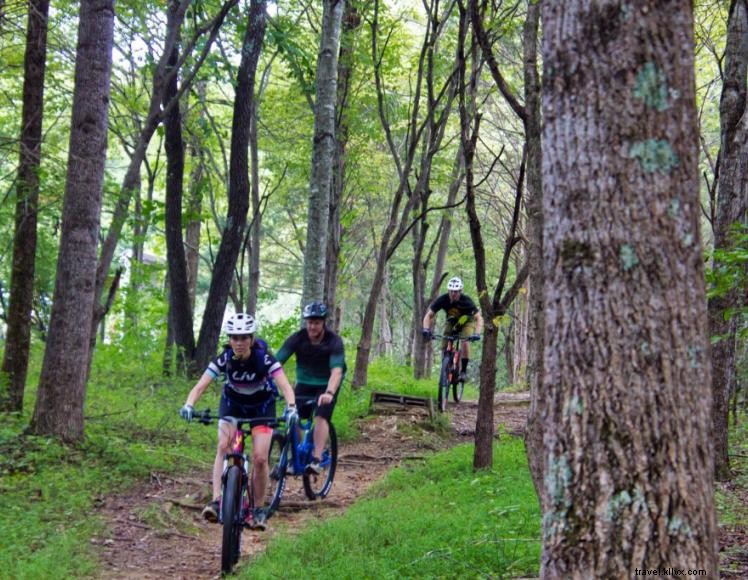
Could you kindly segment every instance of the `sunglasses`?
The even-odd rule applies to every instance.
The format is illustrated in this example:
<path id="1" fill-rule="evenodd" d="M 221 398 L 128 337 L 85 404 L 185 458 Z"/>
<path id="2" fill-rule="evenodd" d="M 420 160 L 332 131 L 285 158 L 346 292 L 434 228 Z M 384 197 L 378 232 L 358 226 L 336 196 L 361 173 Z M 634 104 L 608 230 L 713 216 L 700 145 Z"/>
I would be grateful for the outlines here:
<path id="1" fill-rule="evenodd" d="M 243 335 L 230 335 L 229 338 L 231 340 L 240 342 L 241 341 L 250 340 L 248 339 L 253 339 L 253 335 L 251 334 L 245 334 Z"/>

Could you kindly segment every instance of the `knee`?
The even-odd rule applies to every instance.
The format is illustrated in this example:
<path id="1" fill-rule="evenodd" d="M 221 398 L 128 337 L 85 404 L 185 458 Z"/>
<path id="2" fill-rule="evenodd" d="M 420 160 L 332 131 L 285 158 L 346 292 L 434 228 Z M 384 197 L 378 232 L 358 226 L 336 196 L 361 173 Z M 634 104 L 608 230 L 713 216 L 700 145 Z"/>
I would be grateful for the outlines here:
<path id="1" fill-rule="evenodd" d="M 268 461 L 267 454 L 257 453 L 253 453 L 252 457 L 252 461 L 255 468 L 261 470 L 267 467 Z"/>

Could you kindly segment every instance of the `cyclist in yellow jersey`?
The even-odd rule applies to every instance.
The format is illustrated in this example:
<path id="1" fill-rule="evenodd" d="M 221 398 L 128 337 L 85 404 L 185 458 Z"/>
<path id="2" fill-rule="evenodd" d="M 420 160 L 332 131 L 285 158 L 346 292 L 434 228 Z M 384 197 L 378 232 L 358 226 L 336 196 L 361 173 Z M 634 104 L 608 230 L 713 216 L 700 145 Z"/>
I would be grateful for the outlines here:
<path id="1" fill-rule="evenodd" d="M 445 310 L 447 319 L 443 334 L 447 335 L 452 334 L 459 327 L 460 336 L 464 339 L 461 344 L 461 367 L 460 380 L 465 380 L 470 356 L 469 351 L 469 342 L 479 340 L 483 327 L 483 320 L 479 311 L 472 299 L 462 293 L 464 285 L 460 277 L 454 277 L 449 280 L 447 288 L 448 292 L 438 297 L 429 307 L 424 316 L 422 324 L 422 333 L 425 339 L 432 339 L 434 322 L 437 313 L 441 310 Z"/>

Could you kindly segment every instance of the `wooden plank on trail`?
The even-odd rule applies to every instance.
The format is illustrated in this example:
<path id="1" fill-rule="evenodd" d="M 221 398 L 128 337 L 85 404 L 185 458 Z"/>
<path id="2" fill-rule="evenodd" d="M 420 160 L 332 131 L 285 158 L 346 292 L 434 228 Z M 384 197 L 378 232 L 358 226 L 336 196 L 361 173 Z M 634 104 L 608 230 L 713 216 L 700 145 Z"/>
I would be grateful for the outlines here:
<path id="1" fill-rule="evenodd" d="M 428 397 L 420 397 L 395 393 L 375 392 L 371 392 L 370 405 L 370 410 L 383 410 L 394 411 L 410 409 L 412 411 L 413 407 L 426 409 L 430 417 L 434 413 L 433 400 Z"/>

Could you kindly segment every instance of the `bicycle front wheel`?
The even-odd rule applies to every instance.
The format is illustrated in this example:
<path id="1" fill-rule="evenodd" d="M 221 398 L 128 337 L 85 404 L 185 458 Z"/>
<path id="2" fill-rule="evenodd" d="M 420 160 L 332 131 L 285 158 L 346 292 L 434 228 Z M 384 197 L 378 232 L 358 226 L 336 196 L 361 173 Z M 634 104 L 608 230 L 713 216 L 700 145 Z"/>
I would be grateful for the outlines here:
<path id="1" fill-rule="evenodd" d="M 439 381 L 438 394 L 438 410 L 441 412 L 445 412 L 449 395 L 450 379 L 449 375 L 450 359 L 448 356 L 443 357 Z"/>
<path id="2" fill-rule="evenodd" d="M 459 403 L 462 398 L 464 390 L 464 381 L 459 381 L 453 385 L 453 399 L 455 403 Z"/>
<path id="3" fill-rule="evenodd" d="M 319 474 L 307 472 L 303 476 L 303 482 L 304 488 L 307 498 L 311 500 L 322 499 L 328 495 L 332 486 L 337 464 L 337 441 L 336 432 L 333 424 L 329 422 L 329 433 L 320 462 L 321 470 Z"/>
<path id="4" fill-rule="evenodd" d="M 268 470 L 269 476 L 265 501 L 268 518 L 278 509 L 286 484 L 286 468 L 288 463 L 290 443 L 286 442 L 286 438 L 280 431 L 274 431 L 269 452 L 268 465 Z"/>
<path id="5" fill-rule="evenodd" d="M 230 573 L 238 561 L 240 552 L 240 540 L 243 523 L 241 511 L 242 479 L 242 471 L 239 466 L 234 465 L 229 467 L 226 477 L 223 493 L 221 510 L 223 526 L 221 569 L 223 573 Z"/>

